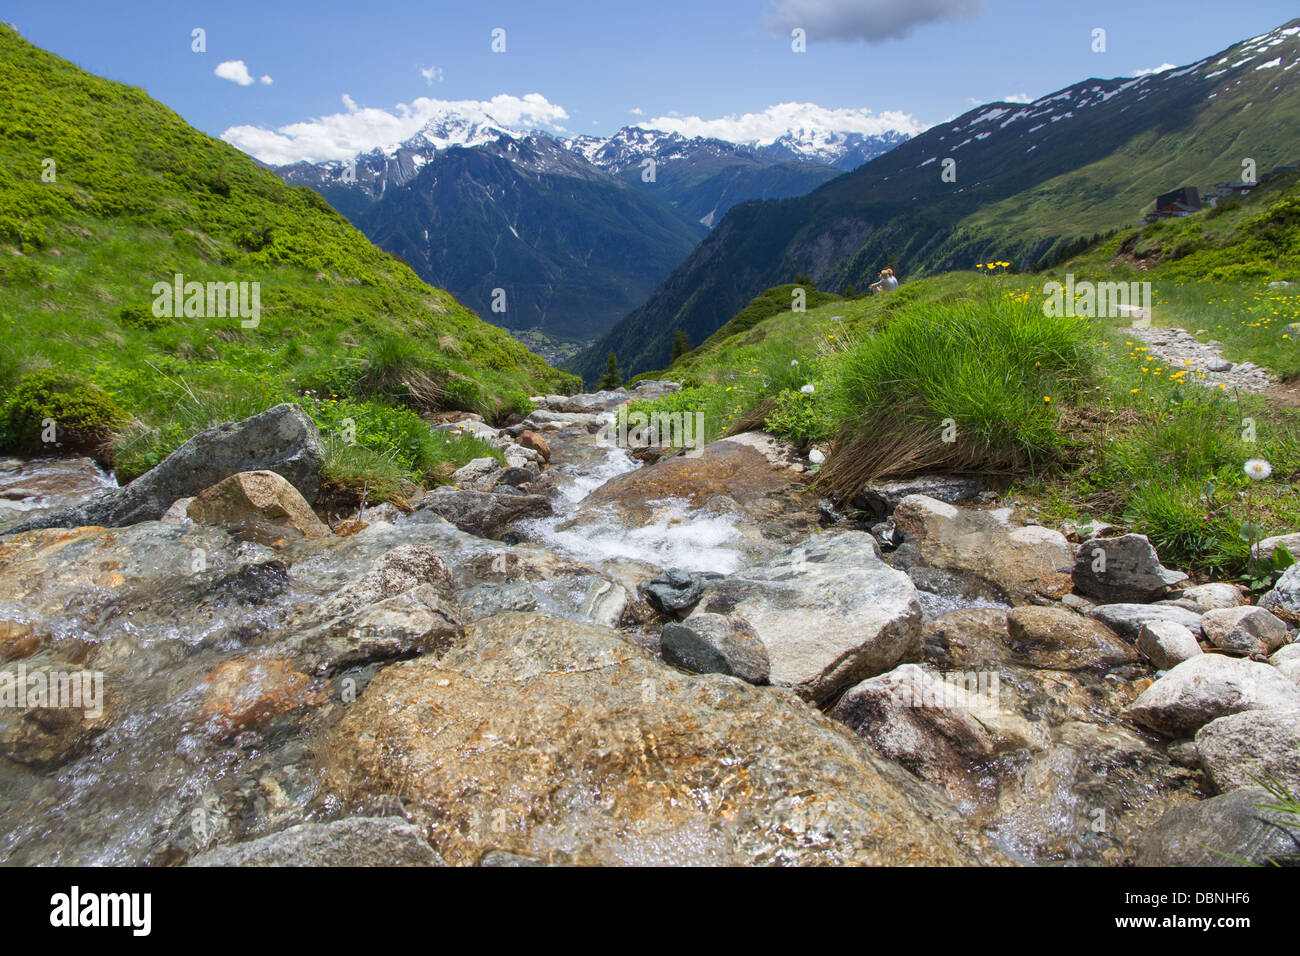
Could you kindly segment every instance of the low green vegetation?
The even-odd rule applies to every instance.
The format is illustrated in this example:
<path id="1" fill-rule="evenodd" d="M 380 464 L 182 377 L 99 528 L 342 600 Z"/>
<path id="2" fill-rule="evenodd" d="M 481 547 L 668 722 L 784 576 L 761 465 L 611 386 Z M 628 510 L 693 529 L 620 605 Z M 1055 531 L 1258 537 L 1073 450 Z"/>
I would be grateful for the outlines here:
<path id="1" fill-rule="evenodd" d="M 1043 276 L 1009 275 L 996 268 L 974 273 L 953 273 L 906 284 L 894 293 L 831 302 L 801 313 L 781 312 L 694 350 L 661 374 L 685 383 L 683 391 L 636 407 L 642 411 L 703 411 L 709 437 L 759 427 L 805 448 L 821 443 L 831 454 L 814 479 L 816 488 L 845 502 L 867 481 L 938 471 L 1001 476 L 1009 483 L 1008 498 L 1035 510 L 1044 523 L 1096 517 L 1149 535 L 1169 563 L 1206 573 L 1242 575 L 1261 585 L 1271 570 L 1252 567 L 1250 541 L 1300 528 L 1300 411 L 1283 399 L 1211 387 L 1192 372 L 1156 359 L 1124 319 L 1044 315 L 1043 284 L 1068 272 L 1097 282 L 1129 278 L 1123 268 L 1100 264 L 1095 250 Z M 1153 274 L 1157 318 L 1220 338 L 1230 354 L 1287 374 L 1297 348 L 1280 327 L 1294 318 L 1295 294 L 1256 281 L 1192 283 Z M 1243 465 L 1255 457 L 1269 461 L 1272 471 L 1266 480 L 1251 481 Z"/>
<path id="2" fill-rule="evenodd" d="M 483 450 L 440 440 L 420 418 L 440 408 L 475 411 L 494 421 L 530 409 L 529 394 L 574 391 L 579 380 L 552 368 L 505 332 L 483 322 L 449 295 L 420 281 L 402 262 L 376 248 L 310 189 L 290 187 L 229 145 L 201 134 L 139 90 L 94 77 L 0 29 L 0 322 L 7 338 L 0 364 L 0 448 L 27 453 L 44 449 L 38 424 L 53 418 L 61 447 L 88 451 L 115 465 L 120 480 L 128 480 L 157 462 L 198 430 L 288 401 L 302 404 L 332 442 L 341 418 L 351 418 L 359 448 L 340 454 L 335 473 L 365 483 L 367 463 L 381 476 L 434 482 L 461 458 Z M 172 284 L 179 273 L 185 282 L 241 284 L 247 306 L 257 283 L 257 312 L 213 309 L 208 295 L 166 307 L 154 285 Z"/>

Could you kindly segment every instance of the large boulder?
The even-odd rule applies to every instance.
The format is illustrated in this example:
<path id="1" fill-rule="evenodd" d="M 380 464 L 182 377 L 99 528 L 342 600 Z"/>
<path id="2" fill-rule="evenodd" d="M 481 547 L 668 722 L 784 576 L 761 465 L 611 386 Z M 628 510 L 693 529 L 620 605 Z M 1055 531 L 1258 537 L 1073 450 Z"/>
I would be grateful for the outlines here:
<path id="1" fill-rule="evenodd" d="M 441 516 L 463 531 L 478 537 L 499 539 L 511 523 L 522 519 L 547 516 L 554 513 L 549 499 L 541 495 L 497 494 L 445 487 L 440 487 L 420 500 L 416 506 L 417 511 L 427 511 Z"/>
<path id="2" fill-rule="evenodd" d="M 1188 736 L 1215 718 L 1249 710 L 1300 707 L 1300 690 L 1270 665 L 1219 654 L 1200 654 L 1175 666 L 1144 691 L 1126 711 L 1126 715 L 1149 728 L 1170 737 Z"/>
<path id="3" fill-rule="evenodd" d="M 1059 598 L 1070 591 L 1074 553 L 1066 538 L 1058 532 L 1039 526 L 1018 526 L 1012 520 L 1011 508 L 984 511 L 960 508 L 924 495 L 911 495 L 900 501 L 892 517 L 909 544 L 914 545 L 920 562 L 928 567 L 970 574 L 993 585 L 1013 604 L 1038 603 Z"/>
<path id="4" fill-rule="evenodd" d="M 809 700 L 822 703 L 852 684 L 888 670 L 902 662 L 921 658 L 921 611 L 915 587 L 906 574 L 882 562 L 875 540 L 866 532 L 818 533 L 798 546 L 708 585 L 698 604 L 696 613 L 739 614 L 753 626 L 770 657 L 770 682 L 793 689 Z"/>
<path id="5" fill-rule="evenodd" d="M 1037 746 L 1040 737 L 1026 720 L 999 708 L 997 674 L 935 676 L 916 664 L 904 664 L 885 674 L 867 680 L 847 690 L 831 713 L 868 741 L 875 752 L 898 763 L 925 780 L 946 788 L 954 796 L 969 796 L 977 771 L 1000 751 Z M 974 687 L 966 678 L 974 676 Z"/>
<path id="6" fill-rule="evenodd" d="M 1088 613 L 1127 640 L 1136 641 L 1144 624 L 1155 621 L 1171 621 L 1187 628 L 1196 636 L 1200 636 L 1202 631 L 1200 614 L 1182 607 L 1164 604 L 1154 604 L 1150 605 L 1124 603 L 1097 606 Z"/>
<path id="7" fill-rule="evenodd" d="M 551 863 L 675 865 L 830 864 L 955 864 L 1000 861 L 942 797 L 896 766 L 882 761 L 846 729 L 792 696 L 720 675 L 683 675 L 610 629 L 533 614 L 503 614 L 470 625 L 465 643 L 437 659 L 426 657 L 383 668 L 330 733 L 322 753 L 323 786 L 331 798 L 355 806 L 379 805 L 399 792 L 405 809 L 449 864 L 473 864 L 492 849 Z"/>
<path id="8" fill-rule="evenodd" d="M 1259 607 L 1266 609 L 1293 626 L 1300 626 L 1300 561 L 1286 569 L 1272 589 L 1259 600 Z"/>
<path id="9" fill-rule="evenodd" d="M 752 684 L 767 684 L 770 670 L 770 662 L 766 649 L 752 625 L 740 616 L 701 613 L 691 615 L 681 622 L 670 622 L 663 627 L 660 641 L 661 653 L 666 661 L 697 673 L 716 673 L 734 676 Z"/>
<path id="10" fill-rule="evenodd" d="M 1264 608 L 1247 606 L 1208 611 L 1202 617 L 1201 622 L 1204 636 L 1216 647 L 1252 655 L 1266 656 L 1289 642 L 1288 628 L 1281 620 Z"/>
<path id="11" fill-rule="evenodd" d="M 305 823 L 254 840 L 213 849 L 195 856 L 188 861 L 187 866 L 209 867 L 246 866 L 306 867 L 441 866 L 446 865 L 423 838 L 419 828 L 398 817 L 353 817 L 322 823 Z"/>
<path id="12" fill-rule="evenodd" d="M 1163 568 L 1155 549 L 1145 535 L 1126 534 L 1116 538 L 1095 538 L 1082 543 L 1076 551 L 1073 572 L 1074 587 L 1077 592 L 1110 603 L 1140 603 L 1160 599 L 1168 588 L 1187 580 L 1187 574 Z"/>
<path id="13" fill-rule="evenodd" d="M 235 474 L 198 494 L 186 507 L 186 514 L 192 521 L 224 527 L 242 539 L 268 544 L 282 538 L 286 531 L 310 538 L 322 538 L 331 536 L 331 530 L 313 511 L 305 499 L 286 479 L 272 471 L 252 471 Z"/>
<path id="14" fill-rule="evenodd" d="M 474 458 L 451 475 L 451 482 L 458 488 L 464 488 L 474 491 L 487 492 L 496 484 L 502 465 L 494 458 L 490 457 Z"/>
<path id="15" fill-rule="evenodd" d="M 314 502 L 320 490 L 320 471 L 326 452 L 314 423 L 298 405 L 285 403 L 239 422 L 216 425 L 194 436 L 154 468 L 121 489 L 113 489 L 84 504 L 38 516 L 8 530 L 14 532 L 57 527 L 101 526 L 118 527 L 160 518 L 177 499 L 195 495 L 240 472 L 272 471 L 286 479 L 309 502 Z"/>
<path id="16" fill-rule="evenodd" d="M 1220 792 L 1258 785 L 1269 777 L 1295 794 L 1300 795 L 1300 708 L 1246 711 L 1218 718 L 1200 728 L 1196 735 L 1196 746 L 1203 770 Z"/>
<path id="17" fill-rule="evenodd" d="M 1277 800 L 1260 787 L 1247 787 L 1169 811 L 1141 837 L 1135 862 L 1140 866 L 1156 867 L 1179 866 L 1195 867 L 1249 865 L 1294 864 L 1300 852 L 1300 833 L 1293 819 L 1278 811 L 1264 809 L 1262 805 L 1275 804 Z"/>
<path id="18" fill-rule="evenodd" d="M 1104 671 L 1136 660 L 1136 654 L 1132 646 L 1120 640 L 1115 633 L 1097 621 L 1061 607 L 1024 606 L 1013 609 L 1007 616 L 1010 661 L 1038 668 L 1067 671 L 1088 669 Z"/>

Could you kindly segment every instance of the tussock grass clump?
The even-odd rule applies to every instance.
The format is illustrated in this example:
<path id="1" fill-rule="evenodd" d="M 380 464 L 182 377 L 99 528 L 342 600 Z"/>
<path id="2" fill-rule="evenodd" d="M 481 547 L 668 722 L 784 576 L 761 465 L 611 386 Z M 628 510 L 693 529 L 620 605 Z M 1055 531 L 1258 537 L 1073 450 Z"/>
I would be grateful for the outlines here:
<path id="1" fill-rule="evenodd" d="M 1042 468 L 1057 459 L 1066 440 L 1058 426 L 1061 406 L 1075 400 L 1095 379 L 1100 343 L 1096 327 L 1085 318 L 1046 317 L 1037 303 L 994 294 L 979 294 L 966 299 L 918 305 L 898 313 L 881 330 L 867 333 L 827 365 L 832 420 L 838 423 L 833 454 L 817 482 L 824 491 L 841 496 L 854 493 L 869 481 L 940 469 L 951 472 L 1015 473 Z"/>

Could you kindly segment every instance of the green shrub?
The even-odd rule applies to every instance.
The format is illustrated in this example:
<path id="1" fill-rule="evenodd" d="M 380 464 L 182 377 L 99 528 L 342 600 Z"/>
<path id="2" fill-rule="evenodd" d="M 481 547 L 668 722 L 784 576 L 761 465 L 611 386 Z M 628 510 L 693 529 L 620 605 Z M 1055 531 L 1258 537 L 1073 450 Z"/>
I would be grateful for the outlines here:
<path id="1" fill-rule="evenodd" d="M 165 317 L 159 317 L 154 315 L 151 308 L 138 305 L 122 307 L 119 311 L 119 320 L 126 327 L 143 331 L 153 331 L 170 324 L 170 320 Z"/>
<path id="2" fill-rule="evenodd" d="M 19 453 L 34 454 L 52 450 L 42 439 L 47 432 L 47 422 L 52 422 L 56 443 L 63 448 L 99 454 L 112 433 L 127 420 L 127 415 L 109 395 L 95 385 L 87 383 L 68 373 L 54 369 L 46 369 L 24 376 L 0 408 L 0 446 Z"/>

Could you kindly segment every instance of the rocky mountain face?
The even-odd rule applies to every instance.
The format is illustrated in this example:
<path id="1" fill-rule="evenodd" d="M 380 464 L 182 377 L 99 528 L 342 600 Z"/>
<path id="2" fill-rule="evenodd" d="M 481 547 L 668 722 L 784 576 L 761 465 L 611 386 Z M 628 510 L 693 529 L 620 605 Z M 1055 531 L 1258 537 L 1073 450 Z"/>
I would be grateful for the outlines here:
<path id="1" fill-rule="evenodd" d="M 469 417 L 438 427 L 473 433 L 503 453 L 466 464 L 448 486 L 349 515 L 313 512 L 322 447 L 310 424 L 285 405 L 198 436 L 175 461 L 118 490 L 86 461 L 4 461 L 0 474 L 0 689 L 12 697 L 0 713 L 0 860 L 7 864 L 386 865 L 1210 864 L 1235 856 L 1263 863 L 1294 853 L 1285 820 L 1263 812 L 1243 754 L 1294 790 L 1300 787 L 1296 624 L 1300 624 L 1300 564 L 1256 607 L 1235 584 L 1191 585 L 1140 536 L 1027 524 L 975 478 L 923 477 L 864 489 L 880 521 L 869 529 L 820 506 L 808 492 L 808 460 L 770 436 L 746 432 L 661 461 L 615 442 L 614 407 L 676 389 L 675 383 L 642 382 L 636 390 L 538 398 L 536 411 L 500 430 Z M 98 676 L 100 691 L 70 707 L 28 690 L 67 685 L 67 674 Z M 291 426 L 270 455 L 263 435 L 279 421 Z"/>
<path id="2" fill-rule="evenodd" d="M 667 366 L 674 331 L 684 329 L 694 343 L 704 340 L 761 291 L 805 273 L 824 289 L 863 288 L 892 257 L 904 277 L 961 268 L 997 258 L 1028 269 L 1078 240 L 1137 222 L 1157 195 L 1179 186 L 1241 179 L 1246 158 L 1259 173 L 1300 160 L 1300 87 L 1290 80 L 1300 56 L 1299 20 L 1186 66 L 1137 78 L 1089 79 L 1025 104 L 990 103 L 936 126 L 800 198 L 734 205 L 686 260 L 637 308 L 574 362 L 574 370 L 594 381 L 612 348 L 626 371 L 637 373 Z"/>

